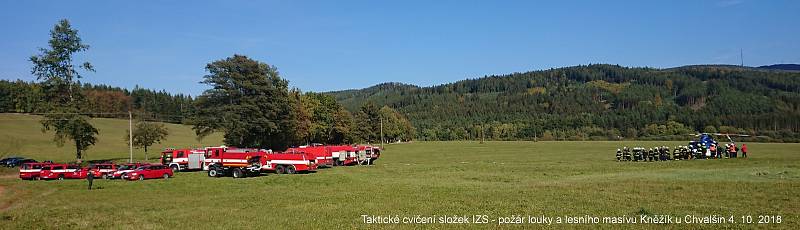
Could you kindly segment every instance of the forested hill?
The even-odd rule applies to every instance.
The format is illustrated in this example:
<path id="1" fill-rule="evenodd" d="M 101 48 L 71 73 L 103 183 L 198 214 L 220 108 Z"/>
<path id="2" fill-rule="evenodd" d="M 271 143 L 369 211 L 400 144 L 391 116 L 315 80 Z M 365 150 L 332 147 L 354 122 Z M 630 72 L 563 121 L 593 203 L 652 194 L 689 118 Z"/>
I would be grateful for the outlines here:
<path id="1" fill-rule="evenodd" d="M 420 87 L 398 83 L 386 83 L 363 89 L 328 92 L 349 110 L 354 111 L 365 102 L 372 101 L 380 106 L 387 105 L 405 114 L 412 122 L 420 139 L 439 140 L 476 139 L 483 129 L 487 139 L 509 140 L 528 139 L 571 139 L 576 140 L 629 138 L 652 139 L 688 139 L 687 135 L 698 131 L 737 133 L 767 136 L 757 138 L 766 141 L 800 141 L 800 72 L 765 70 L 732 66 L 690 66 L 666 69 L 630 68 L 613 65 L 588 65 L 471 79 L 430 87 Z"/>

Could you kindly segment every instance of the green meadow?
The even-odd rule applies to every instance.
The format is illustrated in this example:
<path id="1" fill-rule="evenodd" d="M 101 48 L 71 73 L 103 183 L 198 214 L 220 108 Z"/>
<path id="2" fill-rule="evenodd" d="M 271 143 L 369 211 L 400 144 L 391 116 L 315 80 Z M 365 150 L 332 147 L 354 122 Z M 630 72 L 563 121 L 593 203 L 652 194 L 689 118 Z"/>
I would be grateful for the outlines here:
<path id="1" fill-rule="evenodd" d="M 269 174 L 241 179 L 207 177 L 204 172 L 180 172 L 168 180 L 126 181 L 96 180 L 96 190 L 87 191 L 85 181 L 23 181 L 17 178 L 17 169 L 0 168 L 0 229 L 81 228 L 126 229 L 213 229 L 248 228 L 270 229 L 347 228 L 545 228 L 542 224 L 499 225 L 501 217 L 524 216 L 611 216 L 667 215 L 675 217 L 716 215 L 725 217 L 734 216 L 736 224 L 599 224 L 598 227 L 648 229 L 658 228 L 701 229 L 734 228 L 763 228 L 796 229 L 800 224 L 800 144 L 748 143 L 751 158 L 657 162 L 615 162 L 613 153 L 622 146 L 680 145 L 686 142 L 416 142 L 388 145 L 376 165 L 320 169 L 315 173 L 292 175 Z M 59 148 L 53 143 L 51 134 L 42 132 L 35 116 L 8 114 L 0 114 L 0 154 L 26 156 L 41 160 L 69 161 L 75 158 L 70 145 Z M 100 131 L 100 140 L 87 153 L 87 159 L 127 160 L 128 149 L 123 139 L 128 121 L 113 119 L 92 119 Z M 365 224 L 362 215 L 375 215 L 409 217 L 450 216 L 486 217 L 488 224 Z M 169 125 L 170 137 L 161 144 L 153 147 L 151 157 L 164 147 L 188 147 L 220 144 L 221 136 L 217 135 L 198 141 L 189 126 Z M 780 216 L 782 223 L 760 224 L 743 224 L 740 217 L 748 215 L 757 223 L 759 215 Z M 589 224 L 560 224 L 549 228 L 577 228 L 596 227 Z M 136 150 L 136 161 L 144 161 L 142 150 Z"/>

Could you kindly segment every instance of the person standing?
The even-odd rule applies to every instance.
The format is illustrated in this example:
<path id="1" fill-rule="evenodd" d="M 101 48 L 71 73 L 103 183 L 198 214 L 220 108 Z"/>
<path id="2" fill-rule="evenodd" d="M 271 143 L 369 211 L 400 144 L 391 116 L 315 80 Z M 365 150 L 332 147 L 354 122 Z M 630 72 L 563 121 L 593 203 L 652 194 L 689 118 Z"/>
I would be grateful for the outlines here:
<path id="1" fill-rule="evenodd" d="M 742 149 L 742 156 L 743 158 L 747 158 L 747 148 L 746 144 L 742 144 L 741 151 Z"/>
<path id="2" fill-rule="evenodd" d="M 94 177 L 94 173 L 90 170 L 87 175 L 88 186 L 88 190 L 92 190 L 92 188 Z"/>

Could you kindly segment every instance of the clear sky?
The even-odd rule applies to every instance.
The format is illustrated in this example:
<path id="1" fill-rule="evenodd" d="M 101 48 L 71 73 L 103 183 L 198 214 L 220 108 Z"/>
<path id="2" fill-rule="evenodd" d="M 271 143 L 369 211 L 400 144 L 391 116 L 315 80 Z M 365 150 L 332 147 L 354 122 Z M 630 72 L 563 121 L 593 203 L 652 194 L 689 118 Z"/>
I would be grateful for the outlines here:
<path id="1" fill-rule="evenodd" d="M 670 67 L 692 64 L 740 64 L 739 52 L 743 49 L 745 65 L 755 66 L 779 63 L 800 63 L 800 1 L 741 0 L 643 1 L 475 1 L 469 0 L 437 1 L 333 1 L 22 1 L 0 0 L 0 79 L 34 80 L 28 58 L 47 45 L 48 32 L 59 19 L 65 18 L 70 20 L 90 49 L 78 58 L 94 63 L 96 73 L 85 74 L 84 81 L 129 88 L 136 86 L 199 95 L 206 87 L 200 84 L 207 63 L 240 53 L 276 66 L 292 86 L 307 91 L 325 91 L 367 87 L 382 82 L 401 82 L 427 86 L 482 76 L 594 63 L 607 63 L 631 66 Z"/>

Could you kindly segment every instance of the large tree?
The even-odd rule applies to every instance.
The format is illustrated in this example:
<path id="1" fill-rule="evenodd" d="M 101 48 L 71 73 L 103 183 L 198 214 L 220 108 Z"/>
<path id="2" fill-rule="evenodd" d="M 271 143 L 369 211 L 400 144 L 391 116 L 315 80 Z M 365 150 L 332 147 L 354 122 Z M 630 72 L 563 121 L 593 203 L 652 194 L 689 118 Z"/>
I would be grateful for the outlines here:
<path id="1" fill-rule="evenodd" d="M 365 141 L 371 143 L 376 141 L 380 141 L 380 116 L 378 107 L 372 101 L 368 101 L 362 105 L 359 110 L 354 117 L 355 121 L 355 136 L 359 138 L 361 141 Z"/>
<path id="2" fill-rule="evenodd" d="M 149 159 L 147 158 L 148 147 L 154 144 L 159 143 L 167 137 L 169 133 L 168 129 L 162 124 L 151 122 L 143 121 L 139 121 L 134 128 L 134 130 L 132 133 L 133 142 L 133 146 L 139 148 L 143 148 L 145 160 Z M 123 139 L 129 144 L 129 132 L 127 129 Z"/>
<path id="3" fill-rule="evenodd" d="M 242 147 L 251 147 L 270 148 L 280 150 L 287 148 L 294 136 L 292 110 L 288 87 L 288 82 L 280 77 L 276 67 L 254 60 L 242 55 L 235 55 L 228 58 L 210 63 L 205 67 L 209 74 L 205 76 L 203 83 L 212 87 L 197 98 L 195 116 L 193 123 L 193 128 L 200 137 L 219 131 L 224 132 L 224 142 L 228 145 Z"/>
<path id="4" fill-rule="evenodd" d="M 66 140 L 72 140 L 76 148 L 76 158 L 80 160 L 83 156 L 83 152 L 96 142 L 97 129 L 90 124 L 83 108 L 85 100 L 80 90 L 80 84 L 78 80 L 82 77 L 78 69 L 86 71 L 95 71 L 90 62 L 85 62 L 76 68 L 73 63 L 73 55 L 86 50 L 90 47 L 83 43 L 76 29 L 72 28 L 68 20 L 64 19 L 58 22 L 50 32 L 49 48 L 40 48 L 40 54 L 32 56 L 29 60 L 33 63 L 32 74 L 37 75 L 37 80 L 41 80 L 47 101 L 45 105 L 47 113 L 41 122 L 43 126 L 43 132 L 54 131 L 54 139 L 57 145 L 62 146 Z"/>

